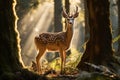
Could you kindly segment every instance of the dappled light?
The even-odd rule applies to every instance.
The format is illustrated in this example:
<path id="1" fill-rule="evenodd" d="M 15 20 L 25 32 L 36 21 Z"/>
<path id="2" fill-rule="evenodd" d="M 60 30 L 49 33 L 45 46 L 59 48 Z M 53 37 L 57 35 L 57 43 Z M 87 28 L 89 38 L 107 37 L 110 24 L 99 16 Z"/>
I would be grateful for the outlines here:
<path id="1" fill-rule="evenodd" d="M 0 0 L 0 31 L 0 72 L 0 80 L 120 80 L 120 0 L 10 0 L 6 1 L 4 0 Z"/>
<path id="2" fill-rule="evenodd" d="M 73 75 L 78 74 L 79 70 L 77 69 L 76 68 L 76 67 L 78 64 L 82 56 L 82 53 L 78 52 L 76 49 L 72 48 L 71 50 L 71 54 L 66 58 L 65 73 L 65 74 L 69 75 Z M 58 75 L 60 71 L 61 66 L 60 68 L 61 62 L 60 57 L 59 57 L 55 59 L 50 62 L 49 62 L 44 58 L 42 62 L 42 68 L 41 66 L 42 72 L 42 74 L 45 74 L 49 71 L 53 70 L 54 71 L 55 69 L 55 73 L 56 71 Z M 31 70 L 36 72 L 36 63 L 33 63 Z"/>
<path id="3" fill-rule="evenodd" d="M 35 72 L 37 72 L 37 68 L 36 59 L 37 53 L 38 55 L 34 41 L 35 36 L 38 36 L 39 38 L 39 34 L 48 32 L 53 33 L 54 33 L 55 28 L 54 23 L 54 10 L 55 4 L 53 0 L 45 0 L 47 1 L 37 2 L 37 3 L 34 8 L 31 7 L 28 11 L 28 12 L 24 14 L 22 18 L 20 16 L 20 19 L 18 23 L 18 28 L 21 35 L 21 43 L 22 53 L 21 51 L 23 62 L 24 60 L 24 64 L 29 67 L 29 68 Z M 86 23 L 85 22 L 85 15 L 88 17 L 89 16 L 85 14 L 84 2 L 83 0 L 69 0 L 70 4 L 69 9 L 70 7 L 70 12 L 67 14 L 71 14 L 71 15 L 75 13 L 75 9 L 77 5 L 78 7 L 79 17 L 75 19 L 73 29 L 74 31 L 72 39 L 70 46 L 70 53 L 72 53 L 68 56 L 66 56 L 66 59 L 65 70 L 64 74 L 72 75 L 76 75 L 80 71 L 76 68 L 77 66 L 81 60 L 81 58 L 86 49 L 86 46 L 87 42 L 85 42 L 85 36 L 89 37 L 88 35 L 90 34 L 88 29 L 85 30 Z M 42 74 L 47 74 L 52 71 L 53 71 L 54 74 L 54 69 L 59 75 L 61 68 L 61 60 L 60 56 L 58 57 L 57 58 L 55 52 L 48 52 L 42 56 L 42 60 L 40 62 L 41 64 Z M 110 18 L 112 22 L 112 29 L 113 41 L 112 39 L 113 44 L 113 48 L 114 48 L 116 52 L 118 48 L 117 43 L 118 39 L 119 41 L 119 36 L 116 35 L 117 32 L 118 34 L 117 27 L 118 23 L 117 22 L 117 16 L 118 18 L 117 9 L 117 8 L 115 4 L 117 3 L 113 0 L 111 0 L 110 9 Z M 63 28 L 62 26 L 63 31 L 66 31 L 65 24 L 65 18 L 62 17 L 62 22 Z M 63 9 L 65 5 L 65 1 L 62 1 L 63 7 Z M 89 66 L 92 66 L 90 63 Z M 31 3 L 34 4 L 34 3 L 35 2 Z M 87 33 L 85 32 L 87 30 Z M 62 6 L 61 9 L 62 11 Z M 98 46 L 97 49 L 99 48 Z M 32 6 L 34 6 L 33 4 Z M 60 15 L 62 16 L 62 14 Z M 49 40 L 51 40 L 50 38 Z M 32 68 L 31 66 L 32 64 Z M 88 25 L 88 22 L 87 23 Z"/>
<path id="4" fill-rule="evenodd" d="M 21 21 L 20 24 L 21 25 L 20 32 L 22 35 L 21 34 L 22 41 L 21 39 L 21 45 L 23 45 L 22 48 L 23 49 L 22 52 L 23 59 L 26 65 L 30 64 L 32 60 L 34 60 L 35 57 L 37 53 L 37 51 L 35 51 L 34 41 L 34 37 L 40 33 L 45 32 L 47 32 L 49 28 L 49 27 L 52 23 L 53 17 L 53 3 L 49 3 L 47 2 L 42 5 L 39 5 L 37 9 L 34 10 L 32 9 L 27 13 Z M 24 44 L 22 44 L 22 42 L 25 40 Z"/>
<path id="5" fill-rule="evenodd" d="M 52 32 L 52 34 L 54 30 L 54 26 L 53 23 L 54 25 L 53 19 L 54 21 L 54 3 L 53 1 L 49 2 L 46 1 L 41 4 L 39 4 L 37 8 L 32 8 L 28 13 L 24 15 L 23 19 L 20 20 L 18 24 L 20 24 L 17 26 L 19 26 L 18 28 L 20 32 L 21 36 L 21 41 L 22 53 L 22 57 L 24 62 L 26 66 L 30 66 L 32 61 L 35 61 L 35 58 L 37 54 L 37 52 L 35 48 L 34 39 L 35 36 L 41 34 L 39 33 L 48 32 Z M 83 8 L 82 10 L 80 6 L 79 8 L 79 13 L 80 13 L 78 18 L 75 20 L 74 27 L 74 33 L 72 41 L 71 47 L 83 52 L 83 49 L 80 47 L 77 46 L 82 46 L 84 42 L 84 15 Z M 81 3 L 78 0 L 74 1 L 71 0 L 70 2 L 72 3 L 70 8 L 70 12 L 72 12 L 72 15 L 75 11 L 75 5 L 77 5 Z M 63 30 L 64 28 L 64 18 L 63 21 L 61 21 L 63 24 Z M 80 42 L 78 42 L 78 39 L 80 39 Z M 78 31 L 81 30 L 80 32 Z"/>
<path id="6" fill-rule="evenodd" d="M 54 25 L 55 21 L 54 20 L 54 14 L 55 14 L 54 10 L 55 4 L 53 0 L 46 0 L 36 4 L 34 8 L 31 7 L 29 11 L 23 15 L 22 19 L 21 17 L 18 23 L 18 28 L 21 35 L 21 43 L 22 53 L 21 51 L 23 62 L 24 60 L 24 64 L 30 68 L 30 70 L 31 70 L 37 73 L 38 70 L 36 61 L 36 57 L 38 53 L 38 52 L 36 49 L 36 47 L 34 41 L 35 36 L 39 37 L 41 33 L 45 33 L 49 32 L 50 33 L 54 33 L 56 25 L 55 27 Z M 69 50 L 70 50 L 70 55 L 67 55 L 66 57 L 66 61 L 64 74 L 69 75 L 78 75 L 79 71 L 76 67 L 78 66 L 81 60 L 81 58 L 85 52 L 86 48 L 87 40 L 85 40 L 86 35 L 87 36 L 89 40 L 89 29 L 87 30 L 85 26 L 86 26 L 85 19 L 85 15 L 88 17 L 88 14 L 85 14 L 85 10 L 83 0 L 82 1 L 78 0 L 70 0 L 70 4 L 69 9 L 70 7 L 70 12 L 67 14 L 71 14 L 71 15 L 75 13 L 75 10 L 76 6 L 78 7 L 79 17 L 75 19 L 73 28 L 74 32 L 72 38 L 72 39 Z M 41 67 L 42 73 L 40 73 L 46 75 L 49 77 L 53 76 L 57 76 L 57 74 L 61 73 L 61 59 L 60 55 L 56 57 L 56 53 L 54 52 L 45 52 L 47 53 L 43 55 L 41 60 L 38 61 L 41 63 Z M 113 5 L 117 3 L 114 0 L 113 2 L 111 1 L 112 2 L 110 5 L 110 18 L 112 22 L 112 29 L 113 41 L 112 39 L 113 45 L 113 49 L 114 47 L 116 52 L 118 47 L 117 44 L 118 39 L 119 41 L 119 36 L 116 35 L 117 31 L 117 25 L 118 25 L 116 17 L 117 18 L 118 16 L 117 11 L 117 7 Z M 65 22 L 66 22 L 64 17 L 63 19 L 63 16 L 61 21 L 63 26 L 62 28 L 64 32 L 66 31 Z M 99 66 L 89 63 L 87 63 L 85 64 L 93 68 L 99 67 Z M 63 4 L 63 8 L 65 8 L 65 1 L 63 1 L 62 4 Z M 99 52 L 99 47 L 95 46 L 98 48 L 94 49 Z M 98 69 L 103 71 L 100 66 Z M 45 41 L 48 41 L 53 39 L 49 39 Z M 90 22 L 86 22 L 89 27 L 88 23 Z M 60 9 L 61 9 L 62 12 L 62 6 Z M 54 38 L 53 41 L 54 43 Z M 94 65 L 95 67 L 92 66 Z M 32 4 L 34 4 L 33 2 Z M 59 54 L 58 52 L 57 54 Z M 108 69 L 107 67 L 106 69 Z M 87 74 L 89 74 L 88 72 Z M 61 15 L 62 17 L 62 14 Z"/>

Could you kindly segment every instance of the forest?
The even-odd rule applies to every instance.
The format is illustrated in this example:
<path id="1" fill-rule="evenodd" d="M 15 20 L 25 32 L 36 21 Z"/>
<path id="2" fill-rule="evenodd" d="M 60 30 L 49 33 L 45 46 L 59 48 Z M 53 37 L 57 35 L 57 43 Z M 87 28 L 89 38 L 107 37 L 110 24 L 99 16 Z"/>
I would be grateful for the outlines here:
<path id="1" fill-rule="evenodd" d="M 120 80 L 120 0 L 0 0 L 0 40 L 0 80 Z"/>

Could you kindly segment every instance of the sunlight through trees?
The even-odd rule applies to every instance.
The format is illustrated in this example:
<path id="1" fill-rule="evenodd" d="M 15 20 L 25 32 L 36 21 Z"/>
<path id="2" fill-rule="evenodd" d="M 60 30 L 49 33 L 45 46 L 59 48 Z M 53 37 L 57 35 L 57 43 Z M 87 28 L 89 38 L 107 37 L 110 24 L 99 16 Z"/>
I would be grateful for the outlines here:
<path id="1" fill-rule="evenodd" d="M 19 20 L 18 24 L 18 28 L 20 32 L 21 36 L 21 44 L 22 50 L 21 54 L 22 52 L 22 57 L 25 64 L 25 65 L 29 65 L 32 63 L 30 62 L 35 60 L 35 56 L 37 55 L 37 51 L 35 49 L 34 40 L 33 40 L 35 35 L 37 35 L 43 32 L 53 32 L 54 30 L 54 2 L 52 1 L 48 2 L 50 1 L 43 1 L 42 3 L 38 5 L 38 7 L 34 9 L 35 8 L 32 8 L 28 11 L 30 12 L 25 13 L 23 18 Z M 75 31 L 75 33 L 73 34 L 77 35 L 73 37 L 72 43 L 71 47 L 78 49 L 76 50 L 81 50 L 79 46 L 80 45 L 82 46 L 84 42 L 84 24 L 83 26 L 84 21 L 83 8 L 82 10 L 79 6 L 79 12 L 81 12 L 80 14 L 80 18 L 78 18 L 75 22 L 75 27 L 74 25 Z M 80 2 L 76 0 L 76 4 L 75 1 L 70 0 L 72 6 L 70 7 L 72 11 L 70 12 L 74 12 L 73 8 L 74 9 L 75 7 L 73 6 L 77 5 L 78 6 L 82 4 L 81 2 L 80 4 Z M 63 21 L 59 21 L 62 22 L 63 26 L 64 26 L 64 19 Z M 62 12 L 62 7 L 60 7 L 61 9 Z M 80 32 L 78 31 L 81 30 Z M 20 6 L 19 4 L 18 6 Z M 61 15 L 60 13 L 59 15 Z M 60 26 L 59 24 L 58 26 Z M 64 29 L 64 27 L 62 28 Z M 61 31 L 60 29 L 59 31 Z"/>

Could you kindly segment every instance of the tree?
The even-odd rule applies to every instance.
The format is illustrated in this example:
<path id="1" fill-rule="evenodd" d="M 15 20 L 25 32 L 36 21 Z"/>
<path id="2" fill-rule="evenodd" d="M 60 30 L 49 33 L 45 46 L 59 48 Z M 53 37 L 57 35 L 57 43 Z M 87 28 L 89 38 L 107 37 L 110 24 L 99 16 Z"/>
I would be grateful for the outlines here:
<path id="1" fill-rule="evenodd" d="M 62 18 L 62 14 L 61 16 L 62 10 L 62 0 L 54 0 L 54 29 L 55 27 L 54 31 L 57 32 L 63 31 L 62 30 L 62 22 L 61 24 Z"/>
<path id="2" fill-rule="evenodd" d="M 65 0 L 65 5 L 66 13 L 69 13 L 70 7 L 70 5 L 69 0 Z"/>
<path id="3" fill-rule="evenodd" d="M 84 0 L 84 4 L 85 12 L 85 43 L 89 38 L 89 29 L 88 16 L 88 11 L 87 6 L 87 2 L 88 1 Z"/>
<path id="4" fill-rule="evenodd" d="M 16 24 L 15 26 L 16 16 L 14 16 L 15 12 L 13 12 L 12 7 L 12 2 L 13 4 L 14 0 L 8 0 L 7 2 L 3 0 L 1 0 L 0 3 L 1 3 L 0 8 L 1 6 L 0 10 L 1 8 L 0 17 L 1 17 L 0 20 L 1 31 L 0 34 L 1 37 L 0 42 L 1 46 L 0 44 L 0 60 L 2 64 L 0 64 L 1 73 L 5 71 L 16 71 L 22 68 L 22 66 L 19 60 L 19 56 L 20 56 L 19 52 L 20 50 L 17 44 L 18 44 L 18 39 L 17 41 L 18 35 L 18 34 L 16 30 Z"/>
<path id="5" fill-rule="evenodd" d="M 1 36 L 0 39 L 0 73 L 1 71 L 0 76 L 0 80 L 25 80 L 42 79 L 42 80 L 46 79 L 39 76 L 38 75 L 31 72 L 26 69 L 23 69 L 24 67 L 22 63 L 20 52 L 19 41 L 19 35 L 17 29 L 17 24 L 16 26 L 17 21 L 16 17 L 15 6 L 16 0 L 10 0 L 4 1 L 6 0 L 0 0 L 0 27 L 1 25 L 0 30 L 1 30 L 0 35 Z"/>
<path id="6" fill-rule="evenodd" d="M 85 63 L 85 62 L 92 63 L 98 65 L 106 65 L 107 67 L 108 62 L 112 61 L 113 57 L 112 42 L 111 28 L 110 24 L 109 15 L 109 1 L 107 0 L 87 0 L 87 4 L 89 19 L 90 34 L 90 38 L 86 45 L 86 49 L 80 62 L 77 67 L 80 69 L 84 70 L 91 71 L 90 67 L 88 67 Z"/>
<path id="7" fill-rule="evenodd" d="M 120 0 L 117 1 L 118 7 L 118 35 L 120 35 Z M 120 57 L 120 38 L 118 41 L 118 51 L 117 53 Z"/>

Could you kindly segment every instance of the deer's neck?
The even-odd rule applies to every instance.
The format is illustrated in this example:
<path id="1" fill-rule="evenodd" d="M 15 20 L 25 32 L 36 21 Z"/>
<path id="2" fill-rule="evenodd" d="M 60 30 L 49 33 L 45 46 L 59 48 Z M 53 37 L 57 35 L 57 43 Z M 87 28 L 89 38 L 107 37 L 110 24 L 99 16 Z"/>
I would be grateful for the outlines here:
<path id="1" fill-rule="evenodd" d="M 67 29 L 66 30 L 66 35 L 67 37 L 66 42 L 68 47 L 69 47 L 72 39 L 73 33 L 73 24 L 66 24 Z"/>

